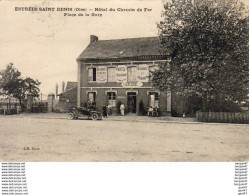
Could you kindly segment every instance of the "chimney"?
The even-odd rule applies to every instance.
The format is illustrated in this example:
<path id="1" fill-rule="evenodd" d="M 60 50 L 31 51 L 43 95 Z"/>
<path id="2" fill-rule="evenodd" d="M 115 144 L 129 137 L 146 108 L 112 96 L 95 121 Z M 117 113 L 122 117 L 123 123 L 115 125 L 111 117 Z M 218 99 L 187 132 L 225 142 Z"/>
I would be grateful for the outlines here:
<path id="1" fill-rule="evenodd" d="M 65 82 L 63 80 L 62 85 L 62 92 L 65 92 Z"/>
<path id="2" fill-rule="evenodd" d="M 97 42 L 98 41 L 98 37 L 94 35 L 90 35 L 90 43 L 93 44 Z"/>

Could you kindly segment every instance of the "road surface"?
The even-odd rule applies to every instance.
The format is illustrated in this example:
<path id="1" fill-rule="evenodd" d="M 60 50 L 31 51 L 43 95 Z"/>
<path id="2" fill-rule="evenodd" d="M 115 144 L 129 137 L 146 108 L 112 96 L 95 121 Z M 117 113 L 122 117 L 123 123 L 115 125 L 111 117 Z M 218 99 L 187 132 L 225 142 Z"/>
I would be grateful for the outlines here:
<path id="1" fill-rule="evenodd" d="M 104 120 L 100 121 L 82 120 L 52 119 L 0 116 L 0 161 L 99 161 L 103 162 L 118 161 L 151 161 L 169 162 L 184 161 L 199 161 L 249 161 L 249 125 L 227 124 L 187 123 L 189 124 L 171 123 L 137 122 Z"/>

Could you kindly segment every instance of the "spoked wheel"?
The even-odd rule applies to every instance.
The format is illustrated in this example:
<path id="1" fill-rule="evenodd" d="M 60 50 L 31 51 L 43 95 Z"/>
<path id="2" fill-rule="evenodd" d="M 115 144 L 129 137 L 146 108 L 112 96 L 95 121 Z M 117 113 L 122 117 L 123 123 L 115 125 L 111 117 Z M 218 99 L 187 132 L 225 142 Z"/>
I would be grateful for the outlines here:
<path id="1" fill-rule="evenodd" d="M 92 114 L 92 119 L 95 120 L 99 119 L 98 118 L 98 115 L 95 113 Z"/>
<path id="2" fill-rule="evenodd" d="M 75 119 L 74 114 L 72 113 L 69 114 L 69 119 L 71 120 Z"/>

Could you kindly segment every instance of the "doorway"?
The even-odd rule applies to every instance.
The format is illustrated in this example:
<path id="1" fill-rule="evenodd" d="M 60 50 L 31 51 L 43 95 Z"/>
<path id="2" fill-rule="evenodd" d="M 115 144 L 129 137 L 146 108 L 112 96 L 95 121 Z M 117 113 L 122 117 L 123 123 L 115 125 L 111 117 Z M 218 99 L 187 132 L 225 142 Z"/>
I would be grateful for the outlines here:
<path id="1" fill-rule="evenodd" d="M 130 113 L 136 113 L 136 92 L 128 92 L 127 95 L 127 112 Z"/>

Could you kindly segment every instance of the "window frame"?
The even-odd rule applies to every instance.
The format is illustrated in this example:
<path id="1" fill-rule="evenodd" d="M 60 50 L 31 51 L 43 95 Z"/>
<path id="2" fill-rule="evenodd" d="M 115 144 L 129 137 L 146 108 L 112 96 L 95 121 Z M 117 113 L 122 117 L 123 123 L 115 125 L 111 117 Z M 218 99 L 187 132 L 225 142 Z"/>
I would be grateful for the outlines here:
<path id="1" fill-rule="evenodd" d="M 107 78 L 107 82 L 113 82 L 117 82 L 116 75 L 116 67 L 107 67 Z M 109 71 L 108 70 L 109 70 L 112 69 L 114 70 L 114 80 L 112 80 L 110 81 L 109 78 Z"/>
<path id="2" fill-rule="evenodd" d="M 152 82 L 152 78 L 153 78 L 152 72 L 154 72 L 156 68 L 156 65 L 152 65 L 154 66 L 149 66 L 149 82 Z M 151 71 L 151 69 L 154 69 L 154 71 Z"/>
<path id="3" fill-rule="evenodd" d="M 148 99 L 149 103 L 147 104 L 151 107 L 158 107 L 159 109 L 159 94 L 160 96 L 159 92 L 149 92 L 148 95 L 149 96 Z M 151 105 L 152 101 L 151 103 L 151 95 L 154 95 L 154 105 Z"/>
<path id="4" fill-rule="evenodd" d="M 138 81 L 137 76 L 137 70 L 138 72 L 137 67 L 138 66 L 127 66 L 127 82 L 137 82 Z M 129 77 L 129 69 L 133 70 L 132 69 L 134 68 L 136 70 L 135 73 L 135 76 L 133 71 L 130 72 L 132 72 L 132 78 L 135 80 L 130 80 Z"/>
<path id="5" fill-rule="evenodd" d="M 107 92 L 107 101 L 108 105 L 111 105 L 112 107 L 116 107 L 117 97 L 117 93 L 115 92 Z"/>
<path id="6" fill-rule="evenodd" d="M 88 82 L 96 82 L 97 80 L 97 68 L 95 67 L 89 67 L 88 70 L 88 76 L 87 74 L 88 78 Z M 89 75 L 91 69 L 92 71 L 92 79 L 90 79 L 91 77 Z"/>
<path id="7" fill-rule="evenodd" d="M 90 102 L 90 97 L 89 96 L 91 92 L 93 95 L 93 99 L 95 99 L 91 102 L 96 102 L 96 99 L 97 93 L 93 91 L 89 91 L 88 93 L 87 91 L 87 102 Z"/>

